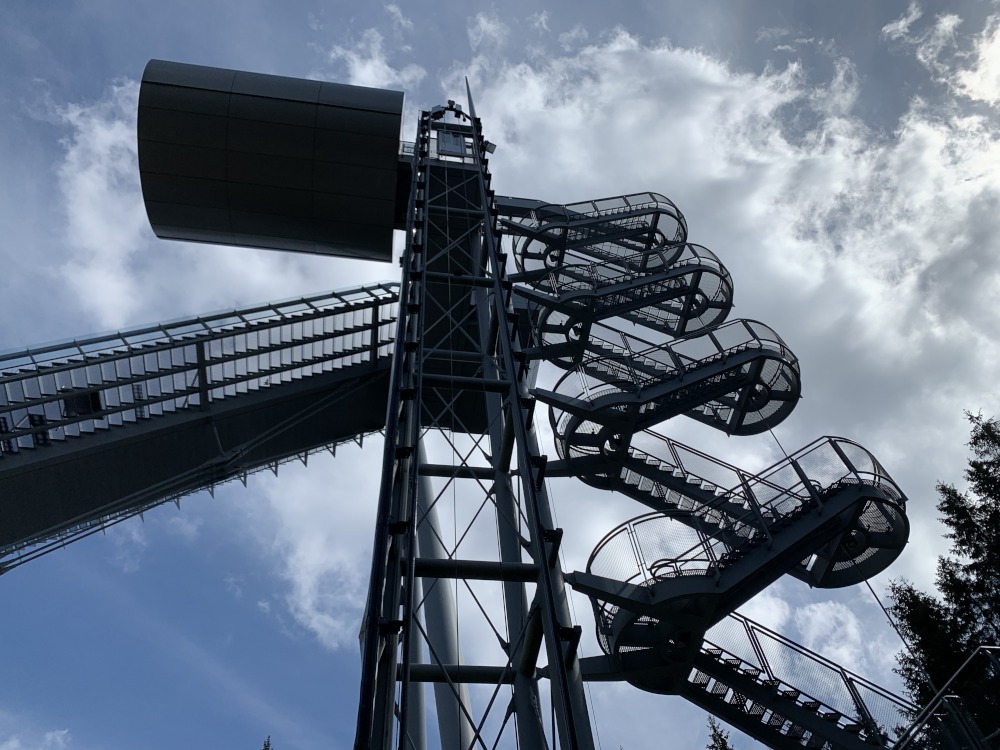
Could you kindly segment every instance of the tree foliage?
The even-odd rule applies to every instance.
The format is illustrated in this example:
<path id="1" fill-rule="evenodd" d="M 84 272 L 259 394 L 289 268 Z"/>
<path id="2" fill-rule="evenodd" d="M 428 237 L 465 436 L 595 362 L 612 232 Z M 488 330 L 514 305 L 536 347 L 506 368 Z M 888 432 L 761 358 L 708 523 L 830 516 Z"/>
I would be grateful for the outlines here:
<path id="1" fill-rule="evenodd" d="M 947 528 L 946 536 L 951 542 L 950 555 L 938 558 L 935 595 L 919 591 L 909 581 L 897 580 L 890 585 L 891 611 L 909 648 L 898 655 L 898 671 L 913 702 L 923 707 L 979 646 L 1000 644 L 1000 427 L 996 420 L 966 414 L 972 426 L 969 445 L 973 454 L 965 474 L 970 490 L 964 494 L 949 484 L 937 484 L 939 518 Z M 996 728 L 1000 707 L 1000 675 L 988 668 L 988 659 L 975 660 L 949 690 L 958 694 L 978 725 L 988 733 Z"/>
<path id="2" fill-rule="evenodd" d="M 710 743 L 706 746 L 707 750 L 735 750 L 729 742 L 729 732 L 724 730 L 715 717 L 710 715 L 708 718 L 708 726 L 710 734 Z"/>
<path id="3" fill-rule="evenodd" d="M 267 736 L 266 740 L 264 742 L 262 750 L 272 750 L 271 740 L 270 736 Z"/>

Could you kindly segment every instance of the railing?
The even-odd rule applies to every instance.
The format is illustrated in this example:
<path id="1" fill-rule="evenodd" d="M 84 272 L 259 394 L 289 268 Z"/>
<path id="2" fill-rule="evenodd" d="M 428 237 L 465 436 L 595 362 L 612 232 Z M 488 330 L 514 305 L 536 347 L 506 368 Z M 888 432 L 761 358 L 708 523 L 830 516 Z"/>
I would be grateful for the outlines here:
<path id="1" fill-rule="evenodd" d="M 705 333 L 694 334 L 664 344 L 650 344 L 632 335 L 602 327 L 601 332 L 615 338 L 610 340 L 592 336 L 592 346 L 601 352 L 585 358 L 583 362 L 562 378 L 555 388 L 555 392 L 590 401 L 593 388 L 602 388 L 612 381 L 621 389 L 639 394 L 645 389 L 686 373 L 691 373 L 712 362 L 725 360 L 729 356 L 750 350 L 773 354 L 797 369 L 797 360 L 774 330 L 756 321 L 740 319 L 719 326 Z M 594 377 L 592 373 L 606 373 L 606 377 Z M 580 387 L 571 386 L 576 379 Z M 640 349 L 641 343 L 648 344 Z"/>
<path id="2" fill-rule="evenodd" d="M 584 219 L 594 219 L 628 213 L 642 212 L 654 209 L 668 213 L 678 222 L 678 233 L 672 241 L 682 241 L 681 237 L 687 237 L 687 226 L 683 216 L 677 206 L 668 198 L 661 194 L 648 192 L 584 201 L 572 204 L 548 204 L 538 207 L 534 212 L 537 225 L 559 221 L 574 222 Z"/>
<path id="3" fill-rule="evenodd" d="M 514 246 L 514 256 L 519 271 L 530 272 L 554 268 L 567 262 L 567 252 L 573 260 L 585 262 L 594 258 L 619 263 L 635 254 L 663 250 L 670 254 L 676 253 L 671 248 L 686 241 L 687 232 L 686 222 L 678 209 L 670 200 L 653 192 L 631 196 L 624 196 L 568 205 L 544 205 L 532 211 L 533 218 L 520 220 L 511 225 L 515 234 L 525 235 Z M 659 227 L 661 217 L 666 217 L 672 226 Z M 534 245 L 542 245 L 542 250 L 533 250 Z"/>
<path id="4" fill-rule="evenodd" d="M 390 354 L 398 296 L 396 285 L 386 283 L 181 320 L 0 354 L 0 459 L 28 449 L 194 407 L 329 371 L 376 360 Z"/>
<path id="5" fill-rule="evenodd" d="M 623 287 L 614 295 L 599 295 L 595 300 L 599 305 L 608 306 L 652 296 L 660 289 L 657 285 L 677 289 L 690 287 L 683 279 L 698 272 L 712 276 L 713 288 L 699 283 L 697 289 L 709 301 L 718 302 L 731 297 L 732 287 L 728 271 L 711 251 L 701 246 L 685 243 L 634 254 L 610 261 L 569 263 L 544 273 L 530 283 L 537 289 L 558 296 L 564 301 L 596 294 L 611 287 Z"/>
<path id="6" fill-rule="evenodd" d="M 714 254 L 687 243 L 687 224 L 675 205 L 655 193 L 570 204 L 535 207 L 529 218 L 507 221 L 519 274 L 512 280 L 534 287 L 521 295 L 543 311 L 537 321 L 535 354 L 567 370 L 551 390 L 534 389 L 535 397 L 548 404 L 557 450 L 571 472 L 593 486 L 622 492 L 656 510 L 620 525 L 596 545 L 585 570 L 598 579 L 579 579 L 581 588 L 591 593 L 600 645 L 609 656 L 649 648 L 649 640 L 661 634 L 667 647 L 684 649 L 682 642 L 669 641 L 673 607 L 704 588 L 696 583 L 656 586 L 647 601 L 635 590 L 614 587 L 617 581 L 643 589 L 671 579 L 713 576 L 720 585 L 718 609 L 703 612 L 704 627 L 784 570 L 817 586 L 844 586 L 878 573 L 900 553 L 907 534 L 903 494 L 870 453 L 850 440 L 828 437 L 816 441 L 756 476 L 644 429 L 680 413 L 734 434 L 755 434 L 777 424 L 793 410 L 800 391 L 798 361 L 772 328 L 752 320 L 721 324 L 731 305 L 732 280 Z M 807 677 L 813 694 L 800 704 L 804 711 L 827 706 L 821 718 L 882 747 L 887 719 L 866 705 L 885 700 L 898 709 L 893 695 L 817 656 Z M 803 695 L 769 667 L 763 642 L 773 642 L 805 659 L 810 651 L 739 620 L 756 649 L 745 656 L 712 644 L 710 650 L 781 689 L 791 701 Z M 817 735 L 721 685 L 732 707 L 742 704 L 748 716 L 766 716 L 770 727 L 812 744 Z M 618 318 L 653 331 L 649 342 L 615 327 Z M 682 336 L 690 322 L 697 331 Z M 766 545 L 767 561 L 756 551 Z M 675 223 L 658 226 L 664 216 Z"/>
<path id="7" fill-rule="evenodd" d="M 587 572 L 644 587 L 666 579 L 687 576 L 719 576 L 728 565 L 742 558 L 749 549 L 772 539 L 775 532 L 804 513 L 821 506 L 825 498 L 839 487 L 863 485 L 877 490 L 902 510 L 906 498 L 870 453 L 855 442 L 826 436 L 755 476 L 718 462 L 724 472 L 738 475 L 736 485 L 710 499 L 691 500 L 685 493 L 655 480 L 656 472 L 664 472 L 700 489 L 706 480 L 680 465 L 676 443 L 663 437 L 673 463 L 632 448 L 629 455 L 634 459 L 610 487 L 631 495 L 644 494 L 660 503 L 677 505 L 673 510 L 646 514 L 621 524 L 602 539 L 594 549 L 587 564 Z M 593 600 L 600 630 L 609 628 L 619 608 L 610 603 Z M 844 561 L 845 568 L 857 565 L 854 559 Z M 886 518 L 887 528 L 897 519 Z M 834 562 L 834 573 L 842 572 Z"/>
<path id="8" fill-rule="evenodd" d="M 976 648 L 948 681 L 918 714 L 915 709 L 908 716 L 915 716 L 914 721 L 899 738 L 891 750 L 907 750 L 918 748 L 943 748 L 963 750 L 992 750 L 1000 745 L 1000 718 L 996 713 L 1000 684 L 1000 646 L 990 645 Z M 958 684 L 963 682 L 962 689 L 958 690 Z"/>
<path id="9" fill-rule="evenodd" d="M 800 385 L 797 360 L 773 329 L 755 321 L 735 320 L 701 334 L 676 339 L 672 342 L 638 348 L 639 338 L 604 326 L 599 331 L 618 340 L 601 339 L 593 332 L 587 343 L 593 353 L 574 366 L 562 363 L 569 371 L 557 382 L 552 392 L 537 391 L 538 398 L 552 405 L 550 417 L 557 439 L 568 442 L 563 452 L 570 453 L 580 431 L 579 413 L 585 412 L 592 423 L 621 423 L 624 411 L 631 403 L 640 404 L 636 424 L 643 428 L 681 412 L 697 408 L 719 420 L 722 428 L 735 415 L 734 426 L 748 431 L 778 424 L 796 406 Z M 697 371 L 715 365 L 709 376 L 697 378 Z"/>
<path id="10" fill-rule="evenodd" d="M 701 649 L 741 674 L 750 676 L 773 693 L 832 721 L 846 731 L 858 731 L 876 747 L 883 747 L 897 740 L 900 727 L 917 708 L 903 698 L 784 636 L 738 613 L 732 613 L 709 631 Z"/>

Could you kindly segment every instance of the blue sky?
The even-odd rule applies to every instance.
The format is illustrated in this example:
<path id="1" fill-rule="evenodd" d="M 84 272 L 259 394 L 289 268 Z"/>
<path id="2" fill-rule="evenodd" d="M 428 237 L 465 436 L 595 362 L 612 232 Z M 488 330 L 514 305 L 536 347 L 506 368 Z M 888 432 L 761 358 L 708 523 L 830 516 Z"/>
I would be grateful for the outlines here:
<path id="1" fill-rule="evenodd" d="M 875 588 L 901 574 L 928 586 L 942 542 L 934 508 L 934 481 L 959 481 L 965 458 L 963 409 L 998 415 L 1000 224 L 1000 9 L 992 2 L 920 3 L 683 2 L 553 3 L 404 2 L 358 6 L 340 2 L 4 1 L 0 28 L 0 296 L 0 349 L 392 277 L 395 266 L 156 241 L 147 225 L 139 193 L 134 131 L 137 81 L 149 57 L 405 90 L 407 140 L 418 110 L 462 95 L 462 76 L 470 78 L 488 138 L 500 146 L 491 164 L 498 192 L 563 202 L 652 189 L 672 197 L 688 218 L 691 239 L 716 251 L 734 276 L 737 315 L 776 327 L 801 360 L 804 400 L 776 434 L 789 451 L 827 433 L 856 439 L 874 452 L 910 496 L 911 545 Z M 365 591 L 379 452 L 373 441 L 278 472 L 161 508 L 0 577 L 6 615 L 0 640 L 0 750 L 202 747 L 257 748 L 270 733 L 278 750 L 349 747 L 352 741 L 358 667 L 356 634 Z M 895 640 L 866 591 L 821 592 L 784 580 L 751 605 L 752 614 L 878 680 L 890 681 Z M 604 748 L 647 748 L 669 731 L 680 748 L 705 744 L 704 716 L 680 701 L 614 686 L 599 688 L 594 713 Z M 567 566 L 582 568 L 591 548 L 614 524 L 642 510 L 563 481 L 552 483 L 557 512 L 567 531 Z M 781 455 L 772 438 L 727 439 L 695 425 L 669 424 L 667 433 L 746 468 L 766 466 Z M 591 632 L 587 603 L 579 601 L 579 621 Z"/>

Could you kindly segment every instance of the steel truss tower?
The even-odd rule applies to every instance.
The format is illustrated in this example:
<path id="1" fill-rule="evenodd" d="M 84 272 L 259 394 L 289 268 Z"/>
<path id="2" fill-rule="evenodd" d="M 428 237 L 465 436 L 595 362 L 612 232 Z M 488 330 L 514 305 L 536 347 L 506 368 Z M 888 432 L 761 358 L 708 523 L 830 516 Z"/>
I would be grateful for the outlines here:
<path id="1" fill-rule="evenodd" d="M 655 431 L 670 418 L 685 416 L 732 435 L 758 435 L 788 417 L 800 397 L 800 363 L 776 331 L 758 321 L 728 320 L 734 283 L 718 256 L 688 240 L 688 226 L 678 207 L 661 194 L 643 193 L 565 205 L 494 195 L 489 170 L 490 145 L 469 98 L 469 113 L 453 102 L 420 114 L 416 142 L 400 149 L 401 93 L 151 61 L 143 78 L 139 120 L 140 168 L 149 221 L 160 237 L 389 260 L 392 228 L 406 230 L 400 280 L 0 354 L 0 572 L 166 501 L 381 430 L 385 436 L 368 597 L 361 629 L 362 668 L 355 749 L 491 748 L 586 750 L 594 746 L 584 682 L 624 680 L 645 691 L 681 695 L 773 748 L 901 749 L 929 738 L 948 737 L 948 747 L 986 748 L 982 734 L 942 695 L 906 733 L 899 730 L 918 709 L 884 689 L 734 611 L 785 573 L 820 588 L 852 585 L 885 570 L 907 542 L 906 497 L 871 453 L 846 438 L 822 437 L 759 473 L 747 472 Z M 562 531 L 555 522 L 545 479 L 570 476 L 640 503 L 649 511 L 616 527 L 596 546 L 583 571 L 561 570 Z M 601 655 L 583 655 L 568 588 L 590 597 Z M 547 457 L 535 433 L 546 411 L 557 455 Z M 553 383 L 535 381 L 542 362 L 562 373 Z"/>
<path id="2" fill-rule="evenodd" d="M 546 461 L 533 430 L 534 401 L 528 381 L 529 365 L 522 339 L 524 330 L 499 244 L 498 213 L 479 119 L 453 104 L 421 114 L 413 164 L 407 247 L 402 259 L 400 319 L 393 365 L 370 591 L 362 632 L 363 669 L 356 748 L 420 747 L 425 729 L 417 710 L 419 683 L 435 682 L 442 747 L 493 746 L 512 716 L 520 747 L 546 747 L 537 675 L 539 653 L 544 648 L 559 743 L 564 748 L 591 748 L 593 743 L 576 650 L 582 630 L 571 620 L 558 552 L 561 532 L 554 524 L 544 481 Z M 502 598 L 504 621 L 493 623 L 501 649 L 491 662 L 478 653 L 473 663 L 461 663 L 453 629 L 441 621 L 452 605 L 447 587 L 448 579 L 491 581 Z M 462 485 L 462 499 L 494 516 L 499 556 L 494 562 L 463 559 L 441 541 L 434 506 L 455 485 Z M 490 688 L 486 711 L 474 715 L 468 698 L 472 684 Z M 454 459 L 447 463 L 434 462 L 435 447 Z M 501 699 L 506 685 L 510 686 L 509 706 Z M 529 599 L 525 583 L 534 583 L 534 596 Z M 530 562 L 522 561 L 525 546 Z"/>

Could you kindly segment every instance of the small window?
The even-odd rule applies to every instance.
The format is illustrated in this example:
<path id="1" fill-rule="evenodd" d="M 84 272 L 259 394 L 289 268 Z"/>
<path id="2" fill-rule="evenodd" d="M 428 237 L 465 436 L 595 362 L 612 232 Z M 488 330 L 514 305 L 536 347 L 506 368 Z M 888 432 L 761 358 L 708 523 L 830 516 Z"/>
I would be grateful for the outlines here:
<path id="1" fill-rule="evenodd" d="M 465 137 L 461 134 L 445 131 L 439 131 L 437 136 L 438 154 L 441 155 L 460 156 L 462 157 L 466 156 L 465 141 Z"/>

